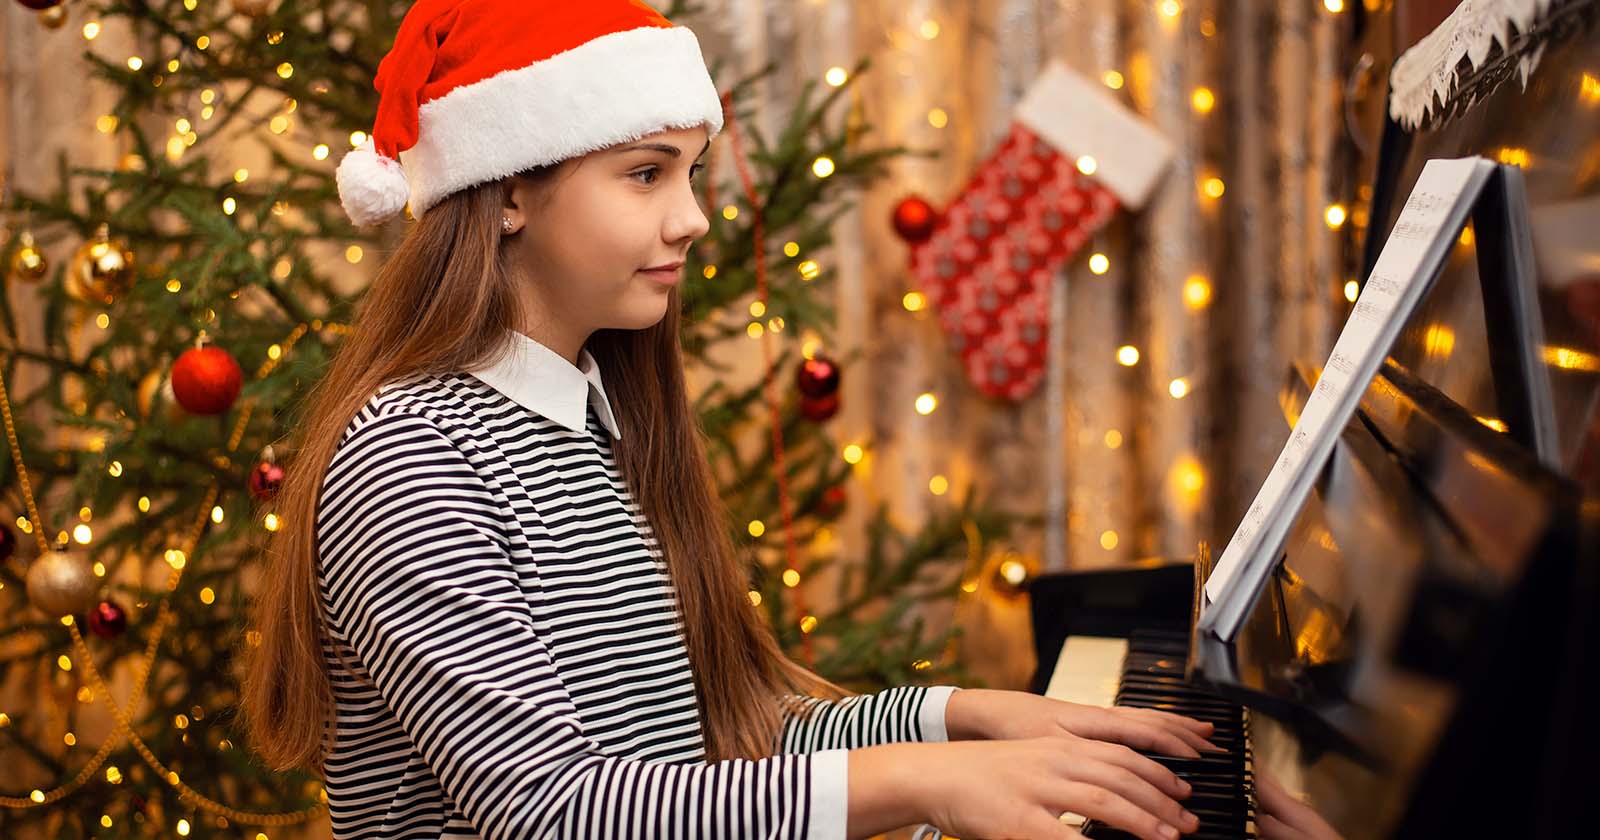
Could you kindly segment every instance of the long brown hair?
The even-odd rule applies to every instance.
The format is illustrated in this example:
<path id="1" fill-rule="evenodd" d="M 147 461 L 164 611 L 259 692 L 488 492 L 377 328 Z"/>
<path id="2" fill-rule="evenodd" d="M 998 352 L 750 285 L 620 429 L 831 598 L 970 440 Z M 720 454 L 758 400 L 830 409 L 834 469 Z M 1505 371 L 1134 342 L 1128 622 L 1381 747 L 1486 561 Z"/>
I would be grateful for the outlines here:
<path id="1" fill-rule="evenodd" d="M 304 768 L 321 772 L 333 711 L 331 687 L 323 656 L 324 629 L 317 585 L 314 520 L 320 486 L 346 426 L 380 385 L 414 375 L 467 370 L 492 359 L 508 331 L 521 323 L 516 282 L 501 262 L 499 226 L 509 178 L 461 191 L 447 198 L 415 222 L 360 301 L 353 323 L 324 376 L 310 393 L 291 443 L 292 461 L 275 503 L 282 524 L 267 546 L 265 575 L 255 605 L 256 644 L 246 646 L 241 702 L 247 733 L 254 751 L 274 770 Z M 748 593 L 748 573 L 736 551 L 684 381 L 678 293 L 674 289 L 664 318 L 645 330 L 597 330 L 585 343 L 601 369 L 622 432 L 614 450 L 630 491 L 647 516 L 673 580 L 698 695 L 708 760 L 769 757 L 778 746 L 783 698 L 791 692 L 834 700 L 850 693 L 787 659 Z M 546 181 L 559 165 L 512 176 Z"/>

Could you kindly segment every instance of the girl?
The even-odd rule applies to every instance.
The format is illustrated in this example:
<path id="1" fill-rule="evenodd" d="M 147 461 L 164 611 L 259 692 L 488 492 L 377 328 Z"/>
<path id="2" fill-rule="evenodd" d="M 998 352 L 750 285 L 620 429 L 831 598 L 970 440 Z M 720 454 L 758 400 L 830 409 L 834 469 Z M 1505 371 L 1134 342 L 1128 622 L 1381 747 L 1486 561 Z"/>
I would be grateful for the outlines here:
<path id="1" fill-rule="evenodd" d="M 694 36 L 635 0 L 421 0 L 407 14 L 374 82 L 381 96 L 372 138 L 339 164 L 340 201 L 356 224 L 375 224 L 409 207 L 417 221 L 364 297 L 355 327 L 311 398 L 257 617 L 261 635 L 243 695 L 254 749 L 276 768 L 307 767 L 324 775 L 334 837 L 573 838 L 846 838 L 927 821 L 964 836 L 1072 837 L 1056 816 L 1072 809 L 1156 840 L 1197 826 L 1176 800 L 1189 792 L 1169 771 L 1120 744 L 1190 755 L 1206 747 L 1207 726 L 1161 713 L 1089 709 L 1017 692 L 903 687 L 856 697 L 786 659 L 750 601 L 685 391 L 678 335 L 680 266 L 690 244 L 709 229 L 691 188 L 698 159 L 722 125 L 722 109 Z"/>

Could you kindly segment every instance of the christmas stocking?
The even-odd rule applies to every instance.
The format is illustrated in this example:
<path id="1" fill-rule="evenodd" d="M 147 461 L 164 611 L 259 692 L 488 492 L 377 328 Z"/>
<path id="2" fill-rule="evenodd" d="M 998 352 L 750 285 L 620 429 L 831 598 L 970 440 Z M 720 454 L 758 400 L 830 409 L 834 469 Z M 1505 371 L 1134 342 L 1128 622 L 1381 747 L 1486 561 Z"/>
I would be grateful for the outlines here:
<path id="1" fill-rule="evenodd" d="M 1043 377 L 1047 345 L 1051 279 L 1121 207 L 1140 207 L 1172 156 L 1170 146 L 1101 86 L 1083 79 L 1058 62 L 1044 72 L 1018 104 L 1009 133 L 936 222 L 928 238 L 911 246 L 913 280 L 935 307 L 953 350 L 960 356 L 970 379 L 984 394 L 1018 400 L 1031 393 Z"/>

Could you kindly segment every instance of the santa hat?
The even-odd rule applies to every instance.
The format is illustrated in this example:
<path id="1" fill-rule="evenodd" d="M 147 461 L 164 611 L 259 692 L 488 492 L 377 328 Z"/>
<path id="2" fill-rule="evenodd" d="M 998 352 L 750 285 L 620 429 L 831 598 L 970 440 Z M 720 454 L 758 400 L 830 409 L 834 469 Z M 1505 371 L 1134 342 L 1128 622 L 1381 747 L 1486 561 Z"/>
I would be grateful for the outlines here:
<path id="1" fill-rule="evenodd" d="M 417 219 L 447 195 L 540 165 L 551 164 L 669 128 L 704 126 L 713 137 L 723 125 L 722 105 L 693 32 L 673 24 L 639 0 L 420 0 L 405 15 L 392 48 L 379 65 L 374 84 L 380 97 L 371 138 L 341 159 L 336 175 L 341 204 L 356 225 L 378 224 L 400 213 L 408 204 Z"/>

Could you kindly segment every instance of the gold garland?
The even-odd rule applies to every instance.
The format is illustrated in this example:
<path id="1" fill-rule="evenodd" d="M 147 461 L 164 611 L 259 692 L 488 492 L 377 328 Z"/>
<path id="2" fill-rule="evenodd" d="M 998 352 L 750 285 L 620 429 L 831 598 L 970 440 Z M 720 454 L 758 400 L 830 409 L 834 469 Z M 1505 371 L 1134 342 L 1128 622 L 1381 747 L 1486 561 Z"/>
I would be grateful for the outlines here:
<path id="1" fill-rule="evenodd" d="M 71 615 L 62 617 L 71 635 L 93 692 L 104 699 L 116 720 L 116 729 L 85 766 L 69 782 L 47 791 L 34 791 L 30 797 L 0 796 L 0 805 L 13 808 L 39 807 L 60 800 L 85 784 L 124 739 L 130 740 L 146 764 L 178 791 L 179 800 L 242 825 L 273 826 L 300 823 L 321 813 L 327 806 L 321 803 L 298 811 L 274 813 L 240 811 L 210 798 L 183 783 L 176 772 L 167 768 L 134 730 L 132 719 L 157 657 L 160 642 L 174 617 L 168 600 L 163 600 L 158 608 L 155 624 L 141 662 L 139 672 L 126 709 L 117 702 L 95 665 L 92 654 Z M 0 368 L 0 413 L 32 528 L 41 553 L 51 551 L 24 464 L 3 372 Z M 263 363 L 254 375 L 257 381 L 265 378 L 308 330 L 328 330 L 340 335 L 348 332 L 348 326 L 314 320 L 310 324 L 300 323 L 280 344 L 280 352 Z M 203 533 L 210 512 L 222 490 L 220 483 L 214 481 L 181 550 L 185 557 L 193 553 Z M 253 398 L 244 402 L 227 444 L 227 452 L 233 453 L 240 443 L 256 402 Z M 177 590 L 185 563 L 171 569 L 167 590 Z"/>

